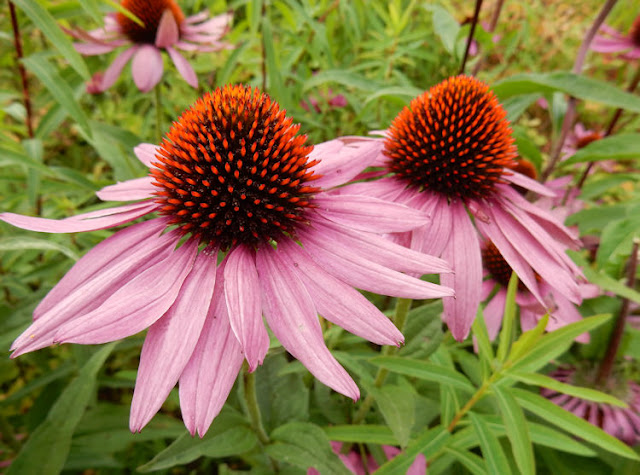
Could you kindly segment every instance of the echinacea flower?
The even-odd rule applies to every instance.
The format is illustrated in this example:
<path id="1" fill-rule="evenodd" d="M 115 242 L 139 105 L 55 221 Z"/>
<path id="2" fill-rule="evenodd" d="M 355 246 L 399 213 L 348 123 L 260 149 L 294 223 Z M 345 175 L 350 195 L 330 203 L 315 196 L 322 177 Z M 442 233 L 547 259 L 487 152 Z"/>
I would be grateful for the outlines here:
<path id="1" fill-rule="evenodd" d="M 557 405 L 579 417 L 584 419 L 627 444 L 633 446 L 640 443 L 640 386 L 636 382 L 611 375 L 606 385 L 606 391 L 628 404 L 627 408 L 619 407 L 600 402 L 590 401 L 560 393 L 547 388 L 542 388 L 541 394 Z M 548 375 L 563 383 L 582 386 L 589 386 L 594 375 L 579 371 L 574 368 L 559 368 Z"/>
<path id="2" fill-rule="evenodd" d="M 529 291 L 544 306 L 545 302 L 536 274 L 571 302 L 578 303 L 581 299 L 576 279 L 582 273 L 565 252 L 568 247 L 577 247 L 578 241 L 564 225 L 549 213 L 529 202 L 510 185 L 516 185 L 543 195 L 555 196 L 551 190 L 510 168 L 515 168 L 516 149 L 504 110 L 486 84 L 472 77 L 462 75 L 447 79 L 415 99 L 395 118 L 384 139 L 362 139 L 364 143 L 376 142 L 388 160 L 380 163 L 391 176 L 368 182 L 357 183 L 346 188 L 344 193 L 359 193 L 406 204 L 432 218 L 429 224 L 395 236 L 395 240 L 417 251 L 440 256 L 453 265 L 454 273 L 441 276 L 441 283 L 455 289 L 457 298 L 444 298 L 444 319 L 456 339 L 461 340 L 467 337 L 481 298 L 482 276 L 481 245 L 477 230 L 488 240 L 492 241 Z"/>
<path id="3" fill-rule="evenodd" d="M 178 380 L 183 419 L 190 432 L 204 434 L 224 403 L 245 358 L 251 372 L 263 361 L 270 345 L 262 314 L 282 346 L 310 370 L 322 383 L 356 400 L 359 396 L 359 388 L 326 348 L 317 314 L 376 344 L 402 344 L 403 337 L 390 320 L 353 287 L 383 294 L 409 298 L 434 298 L 453 295 L 452 290 L 405 275 L 451 271 L 445 261 L 392 244 L 376 233 L 404 231 L 427 222 L 423 216 L 404 206 L 361 196 L 333 196 L 322 190 L 346 183 L 376 159 L 377 151 L 370 146 L 334 140 L 314 147 L 305 145 L 306 138 L 270 97 L 246 86 L 226 86 L 202 97 L 176 121 L 159 147 L 145 144 L 136 148 L 137 157 L 150 168 L 150 175 L 106 187 L 97 194 L 103 200 L 137 202 L 58 220 L 2 213 L 0 219 L 21 228 L 43 232 L 80 232 L 118 226 L 152 213 L 160 215 L 117 232 L 82 257 L 34 310 L 34 322 L 12 345 L 13 357 L 57 343 L 99 344 L 124 338 L 148 328 L 133 396 L 130 429 L 138 432 L 152 418 Z M 226 251 L 222 264 L 216 261 Z"/>
<path id="4" fill-rule="evenodd" d="M 154 88 L 161 78 L 163 71 L 163 59 L 160 51 L 166 50 L 178 71 L 188 84 L 197 89 L 198 81 L 195 71 L 178 50 L 208 52 L 229 48 L 228 44 L 219 41 L 228 30 L 232 16 L 226 13 L 210 18 L 207 12 L 202 12 L 192 16 L 186 17 L 175 0 L 122 0 L 121 5 L 139 19 L 143 24 L 138 23 L 120 12 L 106 16 L 104 28 L 87 32 L 77 29 L 66 31 L 74 37 L 84 41 L 74 45 L 78 52 L 84 55 L 103 55 L 123 46 L 128 47 L 119 54 L 104 73 L 99 84 L 93 78 L 90 87 L 91 93 L 104 91 L 113 85 L 126 65 L 132 59 L 132 73 L 135 84 L 142 92 L 147 92 Z"/>
<path id="5" fill-rule="evenodd" d="M 596 35 L 591 43 L 590 48 L 594 51 L 602 53 L 617 53 L 624 52 L 620 56 L 625 59 L 631 60 L 640 58 L 640 15 L 634 21 L 629 31 L 626 35 L 605 24 L 600 27 L 602 34 Z"/>
<path id="6" fill-rule="evenodd" d="M 352 473 L 356 475 L 364 475 L 374 473 L 380 467 L 370 453 L 367 457 L 366 466 L 361 455 L 357 451 L 353 450 L 344 455 L 341 451 L 343 443 L 331 441 L 331 446 L 333 450 L 339 457 L 347 469 Z M 406 470 L 406 475 L 425 475 L 427 472 L 427 464 L 426 457 L 422 454 L 418 454 L 410 467 Z M 391 460 L 401 452 L 399 448 L 393 446 L 383 445 L 382 449 L 387 460 Z M 309 468 L 306 475 L 319 475 L 319 471 L 314 468 Z"/>

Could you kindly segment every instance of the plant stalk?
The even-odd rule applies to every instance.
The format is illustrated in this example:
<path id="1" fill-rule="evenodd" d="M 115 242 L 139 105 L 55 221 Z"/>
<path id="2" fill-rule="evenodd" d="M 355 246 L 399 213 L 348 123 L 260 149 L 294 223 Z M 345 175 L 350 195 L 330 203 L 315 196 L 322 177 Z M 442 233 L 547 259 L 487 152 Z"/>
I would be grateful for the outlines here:
<path id="1" fill-rule="evenodd" d="M 469 53 L 470 48 L 478 21 L 479 14 L 483 1 L 484 0 L 476 0 L 475 5 L 474 15 L 472 21 L 469 33 L 467 40 L 464 54 L 460 69 L 459 74 L 464 74 L 465 68 Z"/>
<path id="2" fill-rule="evenodd" d="M 15 6 L 13 2 L 9 0 L 8 2 L 14 39 L 14 43 L 17 59 L 17 65 L 21 79 L 23 100 L 26 113 L 26 123 L 28 135 L 29 138 L 34 138 L 32 110 L 27 74 L 23 64 L 22 63 L 23 53 L 22 44 Z"/>
<path id="3" fill-rule="evenodd" d="M 156 138 L 156 144 L 160 144 L 162 140 L 162 132 L 163 128 L 162 124 L 163 120 L 162 101 L 161 94 L 161 83 L 159 82 L 154 89 L 156 116 L 155 132 Z"/>
<path id="4" fill-rule="evenodd" d="M 493 11 L 488 27 L 487 32 L 492 33 L 494 32 L 498 22 L 498 20 L 504 4 L 504 0 L 498 0 Z M 484 62 L 485 58 L 481 51 L 480 56 L 476 62 L 473 68 L 472 73 L 475 77 L 480 70 Z"/>

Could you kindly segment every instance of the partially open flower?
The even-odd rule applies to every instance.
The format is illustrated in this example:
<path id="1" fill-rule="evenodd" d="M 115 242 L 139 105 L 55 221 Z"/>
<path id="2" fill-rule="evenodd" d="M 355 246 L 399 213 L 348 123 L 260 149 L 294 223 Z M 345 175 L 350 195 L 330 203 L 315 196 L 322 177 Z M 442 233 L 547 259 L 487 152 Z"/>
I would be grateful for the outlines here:
<path id="1" fill-rule="evenodd" d="M 97 344 L 124 338 L 149 328 L 143 348 L 132 405 L 130 429 L 137 432 L 152 418 L 179 379 L 182 414 L 190 433 L 204 434 L 226 400 L 244 358 L 252 372 L 262 362 L 270 345 L 262 314 L 284 348 L 307 367 L 320 381 L 355 400 L 359 397 L 358 387 L 325 346 L 317 314 L 357 335 L 377 344 L 401 345 L 403 337 L 390 320 L 353 287 L 393 296 L 424 299 L 453 295 L 453 290 L 405 275 L 451 271 L 445 261 L 392 244 L 377 233 L 407 231 L 428 221 L 419 213 L 405 206 L 363 196 L 331 195 L 323 190 L 344 184 L 373 162 L 379 152 L 369 144 L 348 144 L 337 139 L 311 148 L 291 120 L 268 96 L 245 86 L 227 86 L 204 96 L 178 118 L 159 147 L 147 144 L 137 147 L 136 155 L 151 170 L 150 175 L 109 186 L 97 193 L 100 199 L 135 203 L 58 220 L 0 213 L 1 220 L 25 229 L 43 232 L 80 232 L 118 226 L 150 214 L 160 215 L 117 232 L 83 256 L 36 308 L 32 325 L 12 344 L 13 357 L 57 343 Z"/>
<path id="2" fill-rule="evenodd" d="M 144 92 L 151 90 L 161 79 L 163 71 L 163 61 L 161 51 L 166 50 L 180 74 L 195 89 L 198 85 L 198 80 L 195 72 L 189 63 L 177 50 L 205 52 L 229 48 L 229 45 L 220 41 L 222 36 L 228 31 L 232 16 L 227 13 L 213 17 L 204 12 L 186 18 L 175 0 L 122 0 L 120 4 L 142 22 L 137 22 L 120 12 L 105 16 L 105 27 L 87 33 L 79 29 L 67 30 L 70 35 L 84 42 L 74 44 L 76 48 L 82 55 L 99 55 L 108 53 L 122 46 L 128 47 L 119 54 L 102 76 L 100 82 L 91 86 L 92 93 L 104 91 L 113 85 L 128 62 L 133 58 L 132 65 L 133 78 L 137 87 Z"/>
<path id="3" fill-rule="evenodd" d="M 582 301 L 575 277 L 582 274 L 565 252 L 568 247 L 577 247 L 578 241 L 564 225 L 549 213 L 528 202 L 512 185 L 544 195 L 556 196 L 551 190 L 514 170 L 517 153 L 504 110 L 486 84 L 472 77 L 458 76 L 447 79 L 413 100 L 395 119 L 386 133 L 386 138 L 376 140 L 388 159 L 378 163 L 394 175 L 374 181 L 350 185 L 345 192 L 363 194 L 407 204 L 432 219 L 429 224 L 396 236 L 397 241 L 415 250 L 441 256 L 452 264 L 455 274 L 441 275 L 441 282 L 456 289 L 456 299 L 444 298 L 444 318 L 456 339 L 461 340 L 467 336 L 481 299 L 482 273 L 481 244 L 478 231 L 495 245 L 526 287 L 542 306 L 546 305 L 537 275 L 573 303 Z M 362 139 L 366 144 L 377 139 Z"/>
<path id="4" fill-rule="evenodd" d="M 640 15 L 633 22 L 629 31 L 626 35 L 607 25 L 602 25 L 601 29 L 601 34 L 595 36 L 590 46 L 592 50 L 603 53 L 622 53 L 620 56 L 625 59 L 632 60 L 640 58 Z"/>

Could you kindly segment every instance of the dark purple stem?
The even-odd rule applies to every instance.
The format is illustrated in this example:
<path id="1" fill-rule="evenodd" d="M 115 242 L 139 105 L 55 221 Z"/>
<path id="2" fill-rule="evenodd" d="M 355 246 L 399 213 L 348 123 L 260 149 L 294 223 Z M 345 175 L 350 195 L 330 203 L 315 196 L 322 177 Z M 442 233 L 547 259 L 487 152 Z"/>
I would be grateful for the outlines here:
<path id="1" fill-rule="evenodd" d="M 14 38 L 14 44 L 16 52 L 18 69 L 21 77 L 23 99 L 26 112 L 26 125 L 29 138 L 33 138 L 34 136 L 32 121 L 32 113 L 31 102 L 29 92 L 28 80 L 25 68 L 22 63 L 23 53 L 19 27 L 17 19 L 16 10 L 12 1 L 8 2 Z"/>
<path id="2" fill-rule="evenodd" d="M 630 310 L 630 299 L 624 298 L 622 302 L 622 306 L 614 329 L 609 341 L 608 347 L 598 372 L 596 383 L 600 386 L 604 385 L 608 379 L 613 369 L 618 350 L 621 343 L 627 318 Z M 627 286 L 633 289 L 635 285 L 638 259 L 638 250 L 640 239 L 634 239 L 631 255 L 628 265 L 627 280 Z"/>
<path id="3" fill-rule="evenodd" d="M 464 74 L 465 69 L 471 43 L 472 42 L 478 20 L 479 14 L 483 1 L 484 0 L 476 0 L 474 14 L 466 44 L 465 50 L 459 74 Z"/>
<path id="4" fill-rule="evenodd" d="M 541 176 L 541 182 L 545 182 L 549 177 L 555 168 L 559 159 L 562 148 L 575 119 L 575 110 L 577 101 L 574 97 L 570 97 L 568 102 L 567 109 L 563 122 L 560 135 L 552 151 L 549 163 Z M 615 4 L 617 0 L 607 0 L 591 26 L 587 32 L 584 38 L 577 55 L 572 70 L 573 74 L 581 74 L 586 56 L 591 43 L 597 32 Z"/>
<path id="5" fill-rule="evenodd" d="M 498 22 L 498 20 L 504 4 L 504 0 L 498 0 L 496 4 L 489 23 L 487 31 L 490 33 L 494 32 Z M 472 75 L 477 75 L 481 68 L 484 62 L 485 58 L 481 53 L 480 58 L 475 63 L 472 71 Z"/>

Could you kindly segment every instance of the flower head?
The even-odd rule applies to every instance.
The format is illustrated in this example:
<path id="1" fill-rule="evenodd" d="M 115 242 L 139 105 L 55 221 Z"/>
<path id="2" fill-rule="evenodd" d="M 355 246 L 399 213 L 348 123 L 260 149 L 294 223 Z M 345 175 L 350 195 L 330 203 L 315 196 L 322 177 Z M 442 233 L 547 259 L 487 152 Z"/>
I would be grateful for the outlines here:
<path id="1" fill-rule="evenodd" d="M 638 16 L 632 24 L 629 31 L 626 35 L 621 33 L 608 25 L 601 26 L 601 34 L 595 36 L 590 46 L 592 50 L 603 53 L 618 53 L 622 52 L 621 57 L 627 60 L 631 60 L 640 58 L 640 16 Z"/>
<path id="2" fill-rule="evenodd" d="M 149 176 L 108 186 L 97 193 L 101 199 L 135 203 L 67 218 L 60 221 L 2 213 L 0 219 L 25 229 L 43 232 L 81 232 L 120 225 L 155 212 L 158 216 L 116 232 L 82 257 L 34 311 L 34 322 L 12 345 L 13 357 L 56 343 L 98 344 L 126 337 L 148 328 L 133 396 L 130 429 L 137 432 L 152 418 L 178 380 L 184 421 L 191 433 L 204 434 L 226 400 L 244 358 L 252 372 L 262 362 L 270 346 L 262 314 L 280 343 L 322 382 L 355 400 L 360 396 L 356 384 L 326 348 L 317 314 L 359 336 L 378 344 L 400 344 L 404 337 L 382 313 L 353 287 L 400 297 L 431 298 L 453 295 L 452 290 L 414 278 L 402 272 L 415 274 L 447 272 L 451 269 L 440 259 L 403 248 L 382 238 L 378 233 L 405 231 L 427 222 L 421 214 L 401 205 L 362 196 L 332 195 L 323 191 L 349 181 L 376 159 L 378 152 L 371 144 L 350 144 L 337 139 L 311 148 L 277 104 L 266 95 L 244 86 L 227 86 L 204 96 L 176 121 L 159 148 L 147 143 L 136 148 L 137 157 L 152 170 Z"/>
<path id="3" fill-rule="evenodd" d="M 572 302 L 581 301 L 576 279 L 581 273 L 565 252 L 568 246 L 577 247 L 577 239 L 554 216 L 529 202 L 510 185 L 514 185 L 548 196 L 556 196 L 552 191 L 517 171 L 516 150 L 504 110 L 486 84 L 472 77 L 459 76 L 445 80 L 414 100 L 394 120 L 384 139 L 377 140 L 388 159 L 377 162 L 393 175 L 375 181 L 359 183 L 346 188 L 345 192 L 366 194 L 407 204 L 432 218 L 430 224 L 395 236 L 396 240 L 415 250 L 441 256 L 452 264 L 454 274 L 441 275 L 441 282 L 456 289 L 456 299 L 444 298 L 444 318 L 456 339 L 464 339 L 468 334 L 481 298 L 482 267 L 480 234 L 492 241 L 526 287 L 542 306 L 546 306 L 536 274 Z M 376 139 L 363 139 L 368 143 Z"/>
<path id="4" fill-rule="evenodd" d="M 121 5 L 135 16 L 139 22 L 120 12 L 105 16 L 105 27 L 87 33 L 79 29 L 68 30 L 69 34 L 83 42 L 75 44 L 76 49 L 83 55 L 99 55 L 108 53 L 122 46 L 128 46 L 115 59 L 97 83 L 94 78 L 89 88 L 92 93 L 104 91 L 113 85 L 128 62 L 133 58 L 132 67 L 133 78 L 137 87 L 144 92 L 151 90 L 161 79 L 163 71 L 163 62 L 161 51 L 166 50 L 180 74 L 194 88 L 198 86 L 198 80 L 195 72 L 188 62 L 177 50 L 206 52 L 229 48 L 228 44 L 219 42 L 221 38 L 228 30 L 232 15 L 226 13 L 209 19 L 206 11 L 186 18 L 175 0 L 122 0 Z"/>

